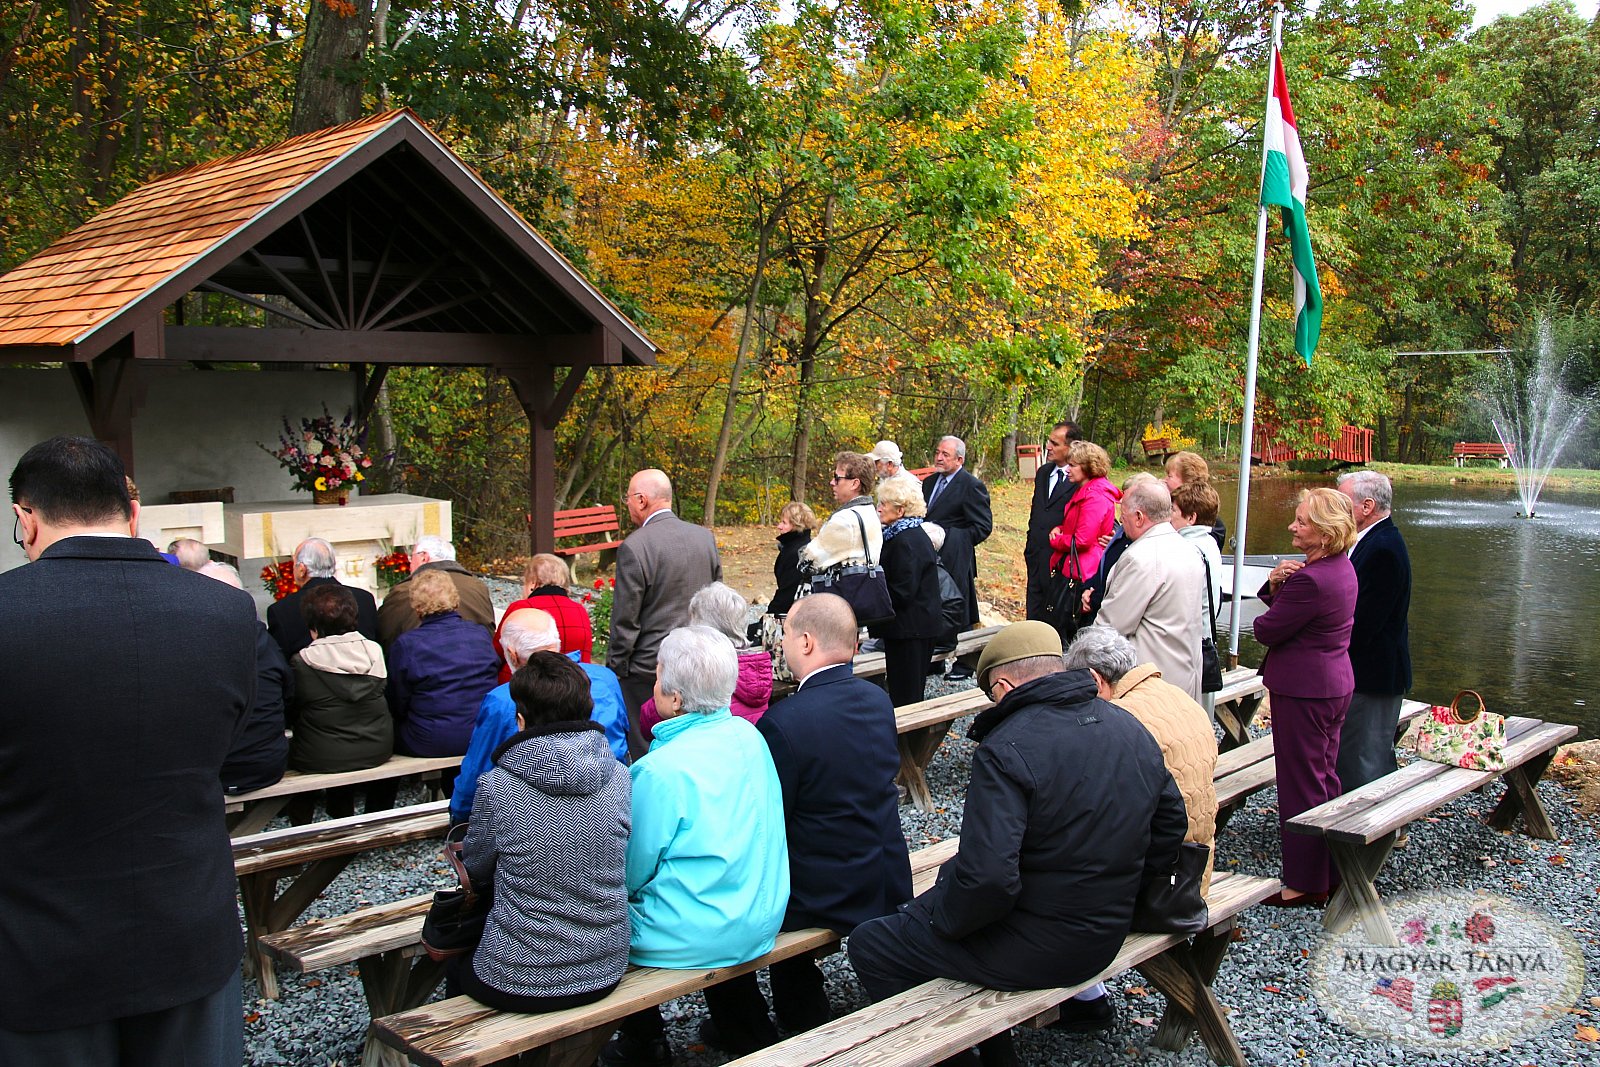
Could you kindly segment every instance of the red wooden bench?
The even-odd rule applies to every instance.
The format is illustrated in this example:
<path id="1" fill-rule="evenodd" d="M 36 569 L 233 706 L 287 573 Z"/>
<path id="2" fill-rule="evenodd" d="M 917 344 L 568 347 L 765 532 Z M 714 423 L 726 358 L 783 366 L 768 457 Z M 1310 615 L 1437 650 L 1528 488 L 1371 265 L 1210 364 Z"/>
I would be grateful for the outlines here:
<path id="1" fill-rule="evenodd" d="M 908 471 L 920 480 L 925 480 L 927 476 L 934 473 L 935 468 L 930 466 L 922 468 L 912 469 Z"/>
<path id="2" fill-rule="evenodd" d="M 1497 442 L 1456 442 L 1452 450 L 1452 457 L 1455 467 L 1463 467 L 1466 460 L 1476 458 L 1495 458 L 1501 468 L 1507 468 L 1509 461 L 1508 449 L 1502 444 Z"/>
<path id="3" fill-rule="evenodd" d="M 1153 457 L 1158 458 L 1164 463 L 1168 456 L 1178 450 L 1173 448 L 1169 437 L 1143 439 L 1142 444 L 1147 459 Z"/>
<path id="4" fill-rule="evenodd" d="M 556 539 L 611 534 L 620 532 L 616 506 L 606 505 L 554 512 L 554 535 Z M 621 538 L 566 547 L 559 547 L 554 550 L 556 554 L 567 556 L 618 548 L 621 544 Z"/>

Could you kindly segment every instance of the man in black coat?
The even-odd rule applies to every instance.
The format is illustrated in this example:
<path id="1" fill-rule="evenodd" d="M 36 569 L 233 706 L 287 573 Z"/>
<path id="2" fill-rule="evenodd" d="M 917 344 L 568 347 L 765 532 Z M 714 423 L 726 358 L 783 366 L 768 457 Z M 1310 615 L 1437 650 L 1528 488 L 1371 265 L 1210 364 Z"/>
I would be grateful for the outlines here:
<path id="1" fill-rule="evenodd" d="M 991 639 L 978 664 L 979 683 L 997 703 L 977 717 L 970 736 L 980 744 L 973 756 L 958 853 L 942 870 L 935 886 L 893 915 L 863 924 L 849 938 L 849 956 L 870 998 L 880 1001 L 933 978 L 951 978 L 1005 991 L 1076 985 L 1090 978 L 1112 962 L 1130 929 L 1135 899 L 1148 876 L 1171 869 L 1188 826 L 1184 804 L 1155 739 L 1135 717 L 1096 696 L 1095 680 L 1084 670 L 1062 672 L 1060 636 L 1046 622 L 1028 621 L 1011 625 Z M 1007 1063 L 1008 1033 L 984 1043 L 984 1063 Z"/>
<path id="2" fill-rule="evenodd" d="M 321 584 L 336 583 L 337 560 L 332 546 L 322 538 L 307 538 L 296 547 L 293 568 L 297 591 L 272 604 L 267 611 L 267 629 L 278 643 L 286 661 L 292 661 L 295 655 L 311 644 L 311 636 L 302 614 L 300 605 L 302 594 L 308 589 Z M 379 639 L 378 608 L 372 593 L 358 587 L 348 587 L 357 602 L 357 632 L 376 643 Z"/>
<path id="3" fill-rule="evenodd" d="M 10 476 L 16 537 L 31 563 L 0 575 L 0 838 L 18 859 L 0 866 L 0 1062 L 12 1067 L 42 1065 L 237 1064 L 243 1055 L 238 967 L 242 949 L 232 855 L 224 817 L 220 768 L 252 702 L 257 624 L 249 595 L 170 564 L 147 542 L 136 538 L 137 505 L 129 500 L 122 464 L 102 443 L 83 437 L 56 437 L 27 451 Z"/>
<path id="4" fill-rule="evenodd" d="M 1076 423 L 1063 420 L 1054 426 L 1045 445 L 1045 461 L 1036 473 L 1024 550 L 1024 558 L 1027 576 L 1025 615 L 1026 619 L 1044 621 L 1044 611 L 1049 588 L 1049 573 L 1052 550 L 1049 544 L 1049 532 L 1062 522 L 1066 504 L 1077 487 L 1067 476 L 1067 458 L 1071 443 L 1084 438 Z"/>
<path id="5" fill-rule="evenodd" d="M 822 927 L 846 934 L 862 922 L 889 914 L 912 896 L 909 856 L 899 817 L 897 733 L 893 706 L 882 688 L 851 674 L 858 628 L 850 604 L 832 593 L 798 599 L 784 624 L 784 653 L 800 684 L 795 693 L 772 707 L 757 724 L 771 752 L 783 792 L 791 884 L 783 931 Z M 753 973 L 720 984 L 711 999 L 715 1026 L 701 1030 L 706 1041 L 733 1054 L 746 1054 L 777 1039 Z M 823 974 L 809 955 L 774 963 L 769 970 L 774 1010 L 787 1031 L 800 1032 L 822 1025 L 832 1017 Z"/>
<path id="6" fill-rule="evenodd" d="M 958 587 L 965 591 L 968 603 L 967 627 L 975 627 L 979 620 L 976 586 L 976 546 L 989 538 L 993 525 L 990 497 L 986 485 L 964 469 L 966 446 L 960 438 L 947 436 L 940 440 L 934 456 L 935 471 L 924 479 L 922 488 L 927 507 L 926 521 L 938 524 L 947 533 L 939 557 Z M 971 676 L 970 670 L 959 665 L 948 674 L 953 681 Z"/>
<path id="7" fill-rule="evenodd" d="M 1371 470 L 1342 474 L 1337 486 L 1352 502 L 1358 533 L 1350 555 L 1359 586 L 1349 652 L 1356 688 L 1341 731 L 1337 773 L 1346 793 L 1397 769 L 1394 742 L 1403 697 L 1412 682 L 1408 635 L 1408 615 L 1411 587 L 1411 569 L 1404 539 L 1391 519 L 1392 487 L 1387 477 Z"/>

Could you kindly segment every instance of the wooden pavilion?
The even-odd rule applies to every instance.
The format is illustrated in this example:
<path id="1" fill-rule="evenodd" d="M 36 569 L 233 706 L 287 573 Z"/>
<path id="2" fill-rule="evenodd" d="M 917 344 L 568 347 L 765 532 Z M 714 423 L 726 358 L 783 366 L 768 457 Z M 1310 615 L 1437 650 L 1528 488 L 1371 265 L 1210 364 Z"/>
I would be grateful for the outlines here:
<path id="1" fill-rule="evenodd" d="M 365 418 L 391 365 L 490 366 L 509 379 L 527 417 L 530 432 L 529 511 L 533 551 L 553 549 L 554 431 L 590 367 L 653 366 L 656 349 L 650 340 L 410 111 L 394 111 L 174 172 L 144 185 L 0 279 L 0 363 L 63 363 L 71 375 L 93 432 L 117 451 L 133 473 L 132 419 L 141 398 L 139 367 L 162 363 L 347 364 L 358 380 L 358 416 Z M 251 325 L 185 324 L 181 299 L 194 291 L 221 294 L 238 310 L 231 318 Z"/>

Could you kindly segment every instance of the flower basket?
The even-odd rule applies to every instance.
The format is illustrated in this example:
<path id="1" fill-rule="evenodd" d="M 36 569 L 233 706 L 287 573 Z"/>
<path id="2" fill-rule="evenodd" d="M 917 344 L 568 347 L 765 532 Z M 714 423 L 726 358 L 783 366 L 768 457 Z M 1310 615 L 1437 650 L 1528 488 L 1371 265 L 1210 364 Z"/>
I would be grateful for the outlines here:
<path id="1" fill-rule="evenodd" d="M 335 489 L 312 489 L 313 501 L 315 505 L 334 505 L 343 506 L 348 503 L 349 492 L 347 488 L 339 488 Z"/>
<path id="2" fill-rule="evenodd" d="M 347 503 L 351 487 L 365 480 L 364 471 L 370 469 L 373 461 L 363 450 L 364 429 L 357 426 L 349 411 L 340 420 L 331 415 L 324 404 L 322 416 L 310 419 L 302 418 L 297 432 L 285 418 L 277 449 L 262 445 L 290 474 L 295 488 L 313 493 L 313 501 L 319 505 L 342 505 Z"/>

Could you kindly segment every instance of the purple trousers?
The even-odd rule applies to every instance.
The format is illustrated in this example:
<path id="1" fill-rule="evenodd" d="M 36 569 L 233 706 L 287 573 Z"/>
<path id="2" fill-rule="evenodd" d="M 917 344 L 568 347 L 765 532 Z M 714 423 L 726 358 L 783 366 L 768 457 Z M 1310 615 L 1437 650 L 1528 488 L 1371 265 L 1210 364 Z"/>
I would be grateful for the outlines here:
<path id="1" fill-rule="evenodd" d="M 1322 838 L 1286 831 L 1287 820 L 1341 795 L 1342 789 L 1336 770 L 1341 730 L 1351 694 L 1326 699 L 1290 697 L 1272 693 L 1271 708 L 1282 855 L 1282 876 L 1286 887 L 1308 893 L 1328 893 L 1340 883 L 1328 846 Z"/>

